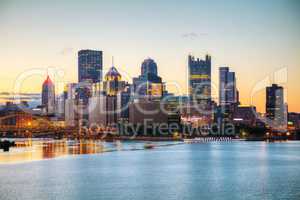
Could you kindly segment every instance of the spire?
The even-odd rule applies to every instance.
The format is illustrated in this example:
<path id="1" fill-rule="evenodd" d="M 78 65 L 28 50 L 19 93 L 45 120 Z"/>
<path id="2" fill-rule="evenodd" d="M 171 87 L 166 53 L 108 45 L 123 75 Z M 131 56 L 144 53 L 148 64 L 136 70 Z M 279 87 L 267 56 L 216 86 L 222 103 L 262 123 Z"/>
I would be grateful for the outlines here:
<path id="1" fill-rule="evenodd" d="M 47 72 L 47 77 L 45 81 L 44 80 L 43 85 L 53 85 L 53 83 L 48 74 Z"/>

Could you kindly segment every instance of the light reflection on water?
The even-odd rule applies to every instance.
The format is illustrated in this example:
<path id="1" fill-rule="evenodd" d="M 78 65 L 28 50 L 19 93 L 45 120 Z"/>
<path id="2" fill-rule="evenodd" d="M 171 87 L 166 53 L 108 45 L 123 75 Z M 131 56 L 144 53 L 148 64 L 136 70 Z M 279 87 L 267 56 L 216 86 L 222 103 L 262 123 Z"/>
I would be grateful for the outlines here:
<path id="1" fill-rule="evenodd" d="M 0 164 L 0 198 L 9 200 L 56 199 L 77 200 L 81 199 L 138 200 L 153 200 L 164 199 L 168 200 L 183 199 L 187 200 L 204 199 L 290 199 L 300 200 L 300 157 L 299 153 L 300 147 L 300 141 L 271 143 L 259 142 L 213 142 L 197 144 L 184 144 L 168 142 L 155 143 L 156 147 L 152 150 L 147 151 L 143 149 L 144 142 L 122 142 L 122 144 L 114 143 L 102 143 L 98 141 L 82 140 L 84 141 L 48 140 L 32 141 L 28 140 L 8 153 L 0 152 L 1 160 L 5 158 L 11 163 L 25 161 L 25 157 L 29 161 L 81 154 L 98 153 L 81 156 L 73 156 L 66 159 L 51 159 L 40 162 L 33 162 L 18 164 Z M 111 153 L 101 153 L 107 151 L 119 151 Z"/>
<path id="2" fill-rule="evenodd" d="M 0 164 L 5 164 L 30 161 L 55 158 L 64 156 L 68 155 L 89 154 L 102 153 L 108 151 L 112 151 L 113 149 L 104 143 L 100 141 L 94 140 L 80 140 L 76 141 L 64 140 L 38 140 L 27 139 L 23 140 L 16 140 L 16 147 L 10 148 L 10 152 L 0 152 Z"/>
<path id="3" fill-rule="evenodd" d="M 144 146 L 145 142 L 123 142 L 119 141 L 113 142 L 106 142 L 99 140 L 69 140 L 65 139 L 61 140 L 47 139 L 14 139 L 16 146 L 11 148 L 9 152 L 4 152 L 0 149 L 0 164 L 10 164 L 26 162 L 57 158 L 65 156 L 77 155 L 86 154 L 99 154 L 107 152 L 118 151 L 129 151 L 144 150 Z M 174 145 L 183 144 L 179 142 L 155 142 L 155 146 L 156 148 Z"/>

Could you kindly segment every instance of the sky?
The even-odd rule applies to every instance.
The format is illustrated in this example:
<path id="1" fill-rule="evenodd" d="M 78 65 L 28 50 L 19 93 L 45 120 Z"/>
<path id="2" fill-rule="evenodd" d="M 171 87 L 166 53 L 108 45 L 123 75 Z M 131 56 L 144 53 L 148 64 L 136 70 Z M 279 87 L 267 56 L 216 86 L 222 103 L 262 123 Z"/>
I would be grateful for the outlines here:
<path id="1" fill-rule="evenodd" d="M 143 60 L 150 57 L 157 61 L 159 74 L 167 84 L 169 90 L 177 94 L 187 94 L 187 56 L 190 54 L 203 59 L 208 52 L 212 57 L 212 68 L 213 98 L 217 100 L 218 78 L 218 67 L 223 66 L 229 66 L 237 74 L 237 86 L 240 92 L 240 99 L 243 104 L 255 104 L 260 112 L 264 112 L 265 98 L 265 87 L 273 82 L 281 84 L 285 87 L 286 100 L 289 106 L 289 111 L 300 112 L 300 94 L 299 90 L 300 60 L 300 1 L 296 0 L 187 0 L 183 1 L 157 0 L 100 0 L 96 1 L 62 0 L 44 1 L 0 0 L 0 92 L 15 92 L 17 87 L 19 92 L 40 92 L 42 83 L 48 71 L 50 75 L 58 84 L 57 90 L 60 91 L 65 83 L 77 81 L 77 51 L 81 49 L 93 49 L 102 50 L 104 55 L 104 71 L 111 67 L 111 57 L 114 56 L 114 64 L 126 80 L 131 82 L 131 78 L 140 74 L 140 66 Z"/>

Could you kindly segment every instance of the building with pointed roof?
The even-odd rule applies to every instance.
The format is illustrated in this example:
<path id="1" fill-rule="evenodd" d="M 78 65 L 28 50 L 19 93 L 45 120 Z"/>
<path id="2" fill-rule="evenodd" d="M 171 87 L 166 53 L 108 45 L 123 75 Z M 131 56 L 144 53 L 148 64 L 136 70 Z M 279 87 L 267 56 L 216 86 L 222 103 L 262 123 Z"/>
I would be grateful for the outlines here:
<path id="1" fill-rule="evenodd" d="M 122 77 L 120 73 L 118 71 L 113 65 L 106 74 L 105 76 L 105 80 L 103 83 L 103 89 L 106 94 L 111 96 L 116 95 L 117 95 L 118 92 L 123 91 L 126 85 L 125 81 L 122 81 Z"/>
<path id="2" fill-rule="evenodd" d="M 48 74 L 47 77 L 45 81 L 43 82 L 42 89 L 42 106 L 44 109 L 44 113 L 48 115 L 54 114 L 55 108 L 55 88 L 54 84 L 50 78 Z"/>

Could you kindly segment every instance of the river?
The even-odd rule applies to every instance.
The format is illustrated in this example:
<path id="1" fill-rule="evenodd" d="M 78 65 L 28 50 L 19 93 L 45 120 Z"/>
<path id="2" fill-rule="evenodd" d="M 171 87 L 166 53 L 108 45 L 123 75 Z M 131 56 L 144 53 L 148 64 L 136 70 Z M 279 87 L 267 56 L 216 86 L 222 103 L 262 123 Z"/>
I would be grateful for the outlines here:
<path id="1" fill-rule="evenodd" d="M 0 152 L 0 200 L 65 199 L 69 200 L 84 199 L 122 200 L 126 199 L 135 200 L 168 200 L 229 199 L 300 199 L 300 141 L 275 143 L 234 141 L 228 142 L 213 142 L 197 144 L 187 144 L 168 142 L 156 143 L 156 148 L 149 150 L 143 149 L 144 142 L 103 143 L 96 141 L 55 141 L 51 140 L 35 141 L 21 141 L 17 148 L 12 148 L 10 152 Z"/>

